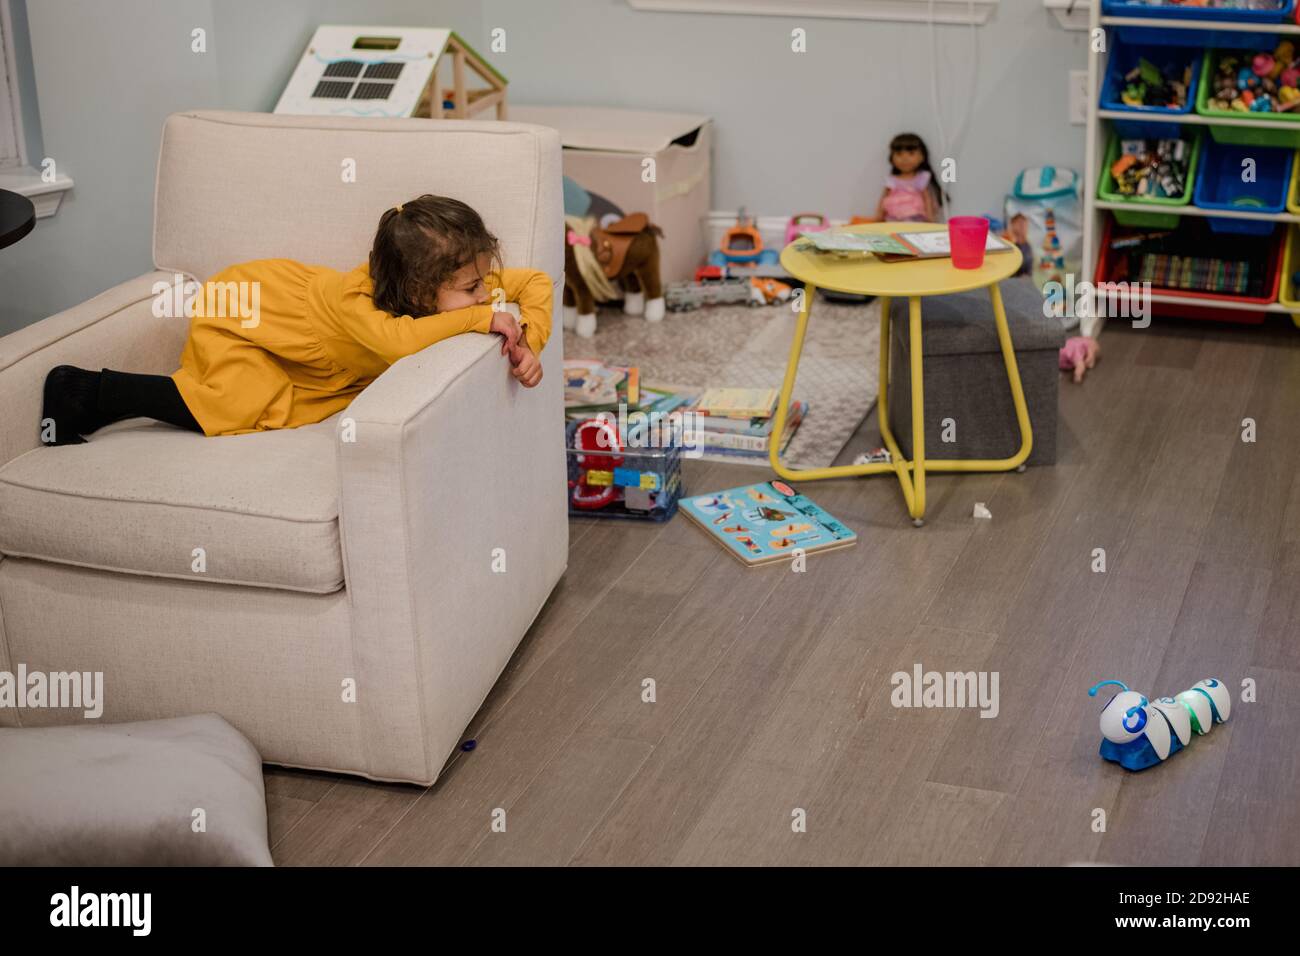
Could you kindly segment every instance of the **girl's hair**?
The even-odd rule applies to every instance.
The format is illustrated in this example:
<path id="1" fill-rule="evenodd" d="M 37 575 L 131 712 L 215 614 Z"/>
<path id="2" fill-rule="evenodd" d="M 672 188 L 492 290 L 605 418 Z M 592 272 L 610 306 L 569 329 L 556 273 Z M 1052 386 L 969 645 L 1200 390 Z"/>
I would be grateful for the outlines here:
<path id="1" fill-rule="evenodd" d="M 422 316 L 435 313 L 437 291 L 461 269 L 487 255 L 495 267 L 500 265 L 499 243 L 475 210 L 459 200 L 427 194 L 388 210 L 381 217 L 369 257 L 369 270 L 373 285 L 373 300 L 376 307 L 394 315 Z"/>
<path id="2" fill-rule="evenodd" d="M 896 151 L 914 149 L 921 151 L 922 161 L 916 170 L 930 172 L 930 179 L 929 188 L 933 191 L 936 204 L 942 209 L 946 196 L 939 185 L 938 180 L 929 162 L 928 149 L 924 141 L 917 135 L 913 133 L 904 133 L 894 136 L 889 145 L 890 172 L 897 174 L 901 172 L 893 163 L 893 156 Z"/>

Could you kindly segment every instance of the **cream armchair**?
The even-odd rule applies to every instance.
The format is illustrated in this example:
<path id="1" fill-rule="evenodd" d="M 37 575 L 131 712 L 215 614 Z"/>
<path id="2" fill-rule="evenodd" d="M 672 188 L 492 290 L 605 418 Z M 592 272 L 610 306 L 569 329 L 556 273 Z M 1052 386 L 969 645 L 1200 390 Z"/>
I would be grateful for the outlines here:
<path id="1" fill-rule="evenodd" d="M 38 434 L 41 382 L 58 363 L 168 374 L 177 367 L 186 320 L 164 316 L 154 289 L 181 274 L 202 280 L 232 262 L 276 256 L 348 269 L 364 260 L 381 211 L 424 192 L 452 195 L 476 207 L 501 240 L 506 265 L 542 268 L 555 280 L 557 311 L 563 264 L 560 147 L 554 131 L 525 125 L 450 121 L 331 119 L 197 111 L 170 116 L 163 131 L 156 190 L 153 271 L 0 341 L 0 603 L 0 671 L 104 673 L 104 721 L 127 721 L 215 711 L 248 735 L 268 762 L 431 784 L 562 573 L 567 557 L 560 322 L 542 357 L 547 374 L 538 389 L 524 390 L 511 379 L 492 336 L 462 335 L 397 362 L 335 419 L 298 429 L 212 439 L 145 421 L 118 423 L 79 446 L 41 447 Z M 0 727 L 84 720 L 79 709 L 0 709 Z"/>

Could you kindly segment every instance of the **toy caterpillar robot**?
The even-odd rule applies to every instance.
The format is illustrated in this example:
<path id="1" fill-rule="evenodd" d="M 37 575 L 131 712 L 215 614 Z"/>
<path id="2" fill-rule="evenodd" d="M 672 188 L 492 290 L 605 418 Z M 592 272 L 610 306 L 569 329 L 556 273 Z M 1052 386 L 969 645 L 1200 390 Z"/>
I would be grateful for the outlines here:
<path id="1" fill-rule="evenodd" d="M 1139 771 L 1164 761 L 1187 745 L 1193 734 L 1203 735 L 1209 733 L 1215 723 L 1222 723 L 1230 717 L 1231 697 L 1223 682 L 1212 678 L 1200 682 L 1175 697 L 1162 697 L 1150 701 L 1118 680 L 1104 680 L 1089 690 L 1089 696 L 1095 696 L 1101 687 L 1112 683 L 1123 689 L 1113 696 L 1100 714 L 1100 728 L 1103 738 L 1099 752 L 1104 759 L 1118 763 L 1130 771 Z"/>

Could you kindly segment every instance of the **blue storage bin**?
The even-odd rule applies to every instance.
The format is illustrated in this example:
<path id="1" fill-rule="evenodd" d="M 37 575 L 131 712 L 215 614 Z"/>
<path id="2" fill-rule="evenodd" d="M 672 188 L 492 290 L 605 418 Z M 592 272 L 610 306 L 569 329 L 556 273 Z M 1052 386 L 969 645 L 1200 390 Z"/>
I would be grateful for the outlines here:
<path id="1" fill-rule="evenodd" d="M 1203 209 L 1224 209 L 1276 214 L 1284 210 L 1295 152 L 1289 149 L 1225 144 L 1211 141 L 1206 143 L 1200 161 L 1200 171 L 1194 194 L 1194 205 Z M 1211 217 L 1208 224 L 1213 231 L 1223 233 L 1266 235 L 1275 230 L 1275 222 L 1215 217 Z M 1255 182 L 1242 182 L 1243 159 L 1255 159 Z"/>
<path id="2" fill-rule="evenodd" d="M 1183 139 L 1183 130 L 1180 123 L 1141 121 L 1137 117 L 1154 115 L 1169 116 L 1189 114 L 1195 105 L 1204 51 L 1198 47 L 1175 47 L 1167 46 L 1143 47 L 1126 44 L 1121 41 L 1115 44 L 1110 56 L 1100 96 L 1100 109 L 1133 113 L 1135 120 L 1111 120 L 1113 127 L 1121 139 Z M 1163 70 L 1169 68 L 1180 70 L 1190 66 L 1191 74 L 1184 107 L 1175 109 L 1166 107 L 1132 106 L 1123 103 L 1121 95 L 1126 85 L 1124 77 L 1144 58 Z"/>
<path id="3" fill-rule="evenodd" d="M 1273 48 L 1279 37 L 1263 28 L 1259 33 L 1218 30 L 1179 30 L 1177 20 L 1215 20 L 1242 23 L 1277 24 L 1290 21 L 1298 0 L 1282 0 L 1278 8 L 1265 10 L 1197 7 L 1178 4 L 1153 4 L 1120 0 L 1103 0 L 1103 13 L 1110 16 L 1171 20 L 1169 27 L 1145 27 L 1121 26 L 1116 28 L 1117 34 L 1125 43 L 1178 46 L 1193 44 L 1209 46 Z"/>

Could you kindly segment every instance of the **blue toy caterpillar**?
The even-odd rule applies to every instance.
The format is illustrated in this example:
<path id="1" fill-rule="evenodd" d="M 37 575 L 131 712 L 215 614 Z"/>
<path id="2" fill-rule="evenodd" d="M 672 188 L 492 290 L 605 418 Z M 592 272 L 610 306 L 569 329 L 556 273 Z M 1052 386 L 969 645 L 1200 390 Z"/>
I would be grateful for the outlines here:
<path id="1" fill-rule="evenodd" d="M 1089 696 L 1095 696 L 1101 687 L 1112 683 L 1122 688 L 1104 707 L 1100 716 L 1101 743 L 1100 754 L 1106 760 L 1116 762 L 1130 771 L 1139 771 L 1164 761 L 1190 743 L 1193 732 L 1199 735 L 1208 734 L 1215 723 L 1222 723 L 1230 717 L 1231 696 L 1222 681 L 1211 678 L 1200 682 L 1175 697 L 1163 697 L 1150 701 L 1118 680 L 1104 680 L 1088 690 Z"/>

